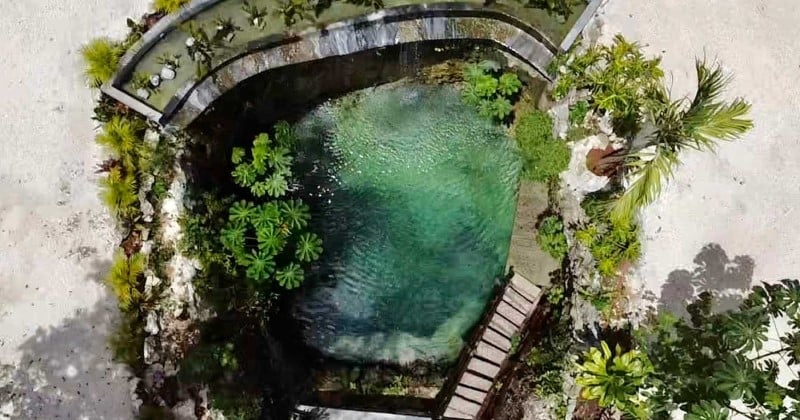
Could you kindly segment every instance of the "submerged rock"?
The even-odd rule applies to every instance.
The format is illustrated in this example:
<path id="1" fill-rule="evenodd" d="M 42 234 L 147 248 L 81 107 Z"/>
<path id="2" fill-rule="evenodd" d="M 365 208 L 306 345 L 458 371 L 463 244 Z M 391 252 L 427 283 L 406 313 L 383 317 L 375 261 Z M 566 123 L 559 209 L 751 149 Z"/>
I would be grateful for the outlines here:
<path id="1" fill-rule="evenodd" d="M 164 66 L 160 71 L 160 75 L 161 79 L 166 80 L 172 80 L 174 79 L 176 75 L 176 71 L 172 68 L 168 66 Z"/>

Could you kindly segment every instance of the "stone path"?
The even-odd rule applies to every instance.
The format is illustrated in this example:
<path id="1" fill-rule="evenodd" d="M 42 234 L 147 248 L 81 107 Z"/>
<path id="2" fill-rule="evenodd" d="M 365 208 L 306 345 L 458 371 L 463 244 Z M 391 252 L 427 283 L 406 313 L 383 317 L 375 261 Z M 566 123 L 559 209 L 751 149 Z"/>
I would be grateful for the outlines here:
<path id="1" fill-rule="evenodd" d="M 540 296 L 540 289 L 519 274 L 515 274 L 506 286 L 501 299 L 495 308 L 479 340 L 475 345 L 472 353 L 459 379 L 453 394 L 445 409 L 444 418 L 451 419 L 477 419 L 492 386 L 511 352 L 513 337 L 521 332 L 526 322 L 533 312 Z"/>

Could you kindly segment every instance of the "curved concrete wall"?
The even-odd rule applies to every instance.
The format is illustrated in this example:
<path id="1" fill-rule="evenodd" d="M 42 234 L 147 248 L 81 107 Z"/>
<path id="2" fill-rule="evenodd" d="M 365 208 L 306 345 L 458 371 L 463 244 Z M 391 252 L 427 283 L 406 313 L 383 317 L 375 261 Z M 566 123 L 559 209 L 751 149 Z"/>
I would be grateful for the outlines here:
<path id="1" fill-rule="evenodd" d="M 217 0 L 201 0 L 175 17 L 155 27 L 123 59 L 122 67 L 111 84 L 102 88 L 106 93 L 153 120 L 179 128 L 185 128 L 218 98 L 244 80 L 264 72 L 281 67 L 381 48 L 425 41 L 470 40 L 488 41 L 514 55 L 547 77 L 545 70 L 558 49 L 536 30 L 513 16 L 499 11 L 476 7 L 466 3 L 441 3 L 393 8 L 328 25 L 320 29 L 314 28 L 292 35 L 271 35 L 243 46 L 229 55 L 229 59 L 216 67 L 202 80 L 188 82 L 178 90 L 163 110 L 156 110 L 119 88 L 120 83 L 141 56 L 169 31 L 192 15 L 214 4 Z"/>
<path id="2" fill-rule="evenodd" d="M 471 39 L 489 41 L 513 54 L 546 76 L 545 68 L 553 60 L 555 48 L 548 44 L 538 33 L 512 17 L 495 11 L 473 10 L 465 5 L 455 8 L 451 5 L 422 6 L 385 10 L 357 19 L 330 25 L 322 30 L 303 33 L 288 41 L 258 46 L 251 45 L 250 51 L 234 58 L 216 68 L 213 73 L 198 84 L 190 83 L 179 90 L 165 109 L 160 121 L 164 125 L 186 127 L 218 98 L 244 80 L 266 71 L 285 66 L 303 63 L 330 57 L 348 55 L 363 51 L 417 42 L 449 40 L 466 40 Z"/>

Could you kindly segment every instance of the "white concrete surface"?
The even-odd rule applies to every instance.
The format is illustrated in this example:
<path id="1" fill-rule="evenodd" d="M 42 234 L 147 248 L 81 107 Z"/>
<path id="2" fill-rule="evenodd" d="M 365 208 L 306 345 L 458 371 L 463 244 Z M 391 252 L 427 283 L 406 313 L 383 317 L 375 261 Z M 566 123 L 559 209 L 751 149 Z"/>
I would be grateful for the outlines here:
<path id="1" fill-rule="evenodd" d="M 150 0 L 8 0 L 0 5 L 0 134 L 0 335 L 0 418 L 26 418 L 124 419 L 131 417 L 131 401 L 126 369 L 111 362 L 106 338 L 117 313 L 114 299 L 100 282 L 107 269 L 118 239 L 113 223 L 97 197 L 95 165 L 102 156 L 93 141 L 92 92 L 85 88 L 79 46 L 99 35 L 120 37 L 126 32 L 125 17 L 139 17 L 149 5 Z"/>
<path id="2" fill-rule="evenodd" d="M 753 104 L 751 114 L 755 127 L 740 141 L 721 144 L 717 153 L 687 152 L 683 157 L 683 164 L 658 201 L 643 212 L 645 251 L 642 261 L 642 273 L 652 291 L 658 291 L 673 270 L 694 267 L 693 260 L 705 244 L 718 243 L 732 261 L 738 255 L 753 257 L 754 265 L 753 282 L 800 276 L 800 226 L 798 222 L 800 199 L 800 85 L 800 44 L 797 40 L 796 26 L 800 20 L 800 8 L 795 0 L 744 0 L 720 2 L 715 0 L 650 0 L 644 1 L 610 0 L 599 17 L 605 24 L 604 33 L 609 36 L 617 32 L 645 44 L 647 52 L 663 56 L 663 67 L 672 83 L 672 96 L 691 94 L 695 88 L 694 57 L 718 58 L 734 77 L 728 91 L 728 97 L 743 96 Z"/>
<path id="3" fill-rule="evenodd" d="M 795 0 L 609 0 L 600 15 L 605 40 L 619 31 L 627 38 L 647 45 L 646 52 L 663 57 L 663 67 L 672 83 L 672 96 L 692 94 L 696 86 L 694 57 L 717 58 L 734 77 L 728 89 L 729 97 L 742 96 L 752 103 L 751 115 L 755 126 L 741 141 L 721 144 L 717 153 L 687 152 L 682 158 L 683 164 L 659 199 L 643 212 L 644 253 L 639 270 L 645 289 L 653 293 L 662 305 L 675 307 L 690 289 L 685 289 L 692 278 L 724 293 L 741 291 L 761 282 L 800 277 L 800 122 L 800 44 L 796 28 L 800 20 L 800 4 Z M 790 370 L 783 364 L 780 381 L 798 377 L 797 369 Z"/>

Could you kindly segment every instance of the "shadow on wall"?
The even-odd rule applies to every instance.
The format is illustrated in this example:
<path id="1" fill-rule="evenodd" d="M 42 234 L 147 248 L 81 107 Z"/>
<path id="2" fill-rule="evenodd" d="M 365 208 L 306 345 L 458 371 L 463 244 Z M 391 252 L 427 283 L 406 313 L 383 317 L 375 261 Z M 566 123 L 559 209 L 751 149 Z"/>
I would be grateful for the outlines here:
<path id="1" fill-rule="evenodd" d="M 715 243 L 711 243 L 704 246 L 694 259 L 695 268 L 691 271 L 684 269 L 678 269 L 671 272 L 661 289 L 661 296 L 658 302 L 658 312 L 669 311 L 679 316 L 687 317 L 686 304 L 703 292 L 711 292 L 717 299 L 715 311 L 723 311 L 736 308 L 742 302 L 742 295 L 751 288 L 755 263 L 751 256 L 745 255 L 738 255 L 731 260 L 721 246 Z"/>
<path id="2" fill-rule="evenodd" d="M 76 312 L 74 316 L 63 321 L 61 325 L 49 329 L 40 328 L 18 348 L 22 355 L 16 365 L 0 365 L 0 418 L 52 419 L 59 418 L 124 419 L 133 417 L 129 380 L 130 373 L 124 367 L 111 361 L 111 352 L 107 340 L 118 319 L 118 315 L 113 298 L 109 297 L 91 308 Z"/>

